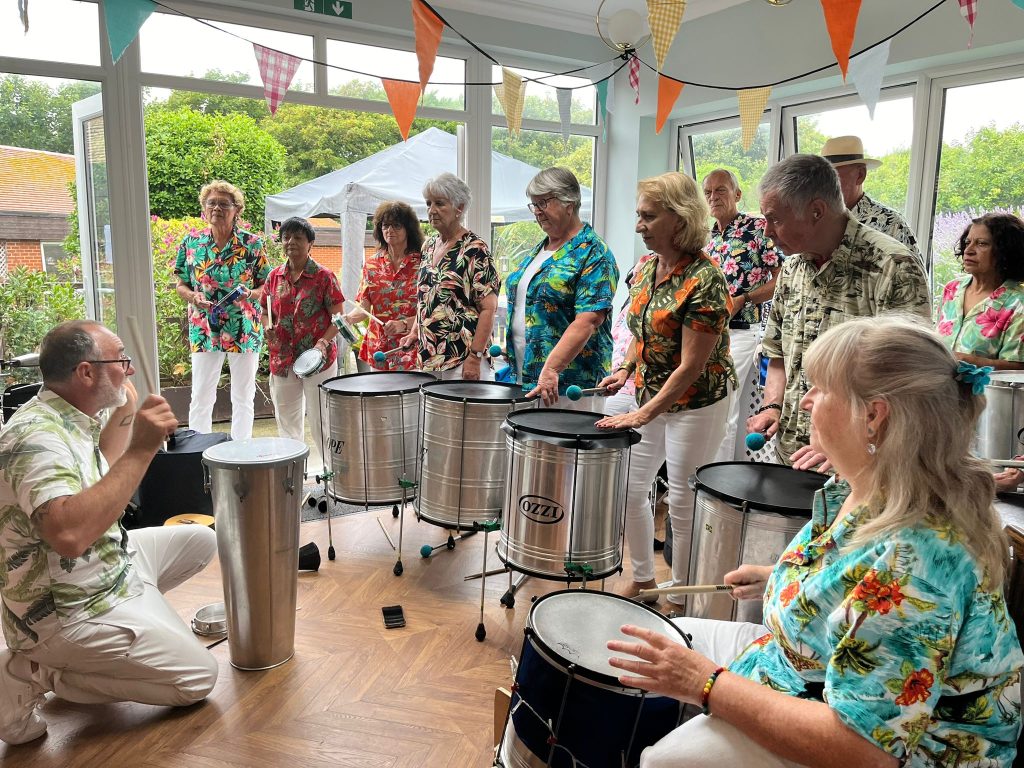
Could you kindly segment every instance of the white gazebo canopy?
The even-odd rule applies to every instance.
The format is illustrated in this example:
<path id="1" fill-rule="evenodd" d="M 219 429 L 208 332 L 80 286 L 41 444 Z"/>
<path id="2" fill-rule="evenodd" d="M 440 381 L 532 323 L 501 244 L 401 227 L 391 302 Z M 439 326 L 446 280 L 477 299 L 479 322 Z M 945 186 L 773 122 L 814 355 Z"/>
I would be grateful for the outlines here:
<path id="1" fill-rule="evenodd" d="M 410 204 L 421 220 L 427 219 L 422 190 L 427 180 L 445 172 L 457 173 L 458 138 L 454 135 L 432 127 L 403 142 L 350 165 L 266 198 L 265 205 L 266 231 L 270 231 L 272 221 L 280 222 L 292 216 L 311 217 L 319 215 L 331 215 L 340 217 L 343 263 L 340 279 L 344 296 L 355 296 L 360 281 L 366 220 L 382 202 L 396 200 Z M 492 150 L 491 155 L 491 220 L 505 222 L 532 220 L 524 189 L 539 169 Z M 592 210 L 592 191 L 583 186 L 581 207 L 584 212 Z M 490 233 L 477 233 L 486 238 Z"/>

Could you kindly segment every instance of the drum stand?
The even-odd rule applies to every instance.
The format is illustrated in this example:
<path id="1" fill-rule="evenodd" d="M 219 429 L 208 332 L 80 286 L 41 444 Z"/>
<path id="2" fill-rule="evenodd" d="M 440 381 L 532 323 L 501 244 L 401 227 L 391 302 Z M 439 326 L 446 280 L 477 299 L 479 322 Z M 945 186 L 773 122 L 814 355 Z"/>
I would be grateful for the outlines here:
<path id="1" fill-rule="evenodd" d="M 483 561 L 481 574 L 480 620 L 474 636 L 478 642 L 483 642 L 486 636 L 486 631 L 484 623 L 484 607 L 486 580 L 488 572 L 486 566 L 488 545 L 488 536 L 490 532 L 500 530 L 501 525 L 500 521 L 489 521 L 481 523 L 475 523 L 478 528 L 484 532 Z M 475 529 L 472 533 L 476 533 Z"/>
<path id="2" fill-rule="evenodd" d="M 509 575 L 509 587 L 505 594 L 500 599 L 500 604 L 509 610 L 515 607 L 515 594 L 530 577 L 528 574 L 520 574 L 518 580 L 514 580 L 512 568 L 506 567 Z"/>
<path id="3" fill-rule="evenodd" d="M 405 508 L 408 502 L 408 490 L 416 488 L 417 482 L 407 479 L 404 475 L 398 478 L 398 483 L 402 490 L 402 506 L 399 518 L 400 522 L 399 535 L 397 551 L 397 560 L 393 568 L 393 572 L 395 576 L 402 576 L 404 569 L 402 562 L 402 548 L 404 528 L 404 514 Z M 397 504 L 393 510 L 393 514 L 396 514 Z"/>

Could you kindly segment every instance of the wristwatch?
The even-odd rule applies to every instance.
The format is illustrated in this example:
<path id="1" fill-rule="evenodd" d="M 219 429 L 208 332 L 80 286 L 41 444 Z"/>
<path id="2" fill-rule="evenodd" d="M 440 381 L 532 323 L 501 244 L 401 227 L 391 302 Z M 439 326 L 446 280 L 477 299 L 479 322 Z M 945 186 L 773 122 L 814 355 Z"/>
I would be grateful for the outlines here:
<path id="1" fill-rule="evenodd" d="M 488 356 L 486 351 L 477 351 L 470 349 L 469 352 L 471 355 L 479 359 L 483 359 Z"/>

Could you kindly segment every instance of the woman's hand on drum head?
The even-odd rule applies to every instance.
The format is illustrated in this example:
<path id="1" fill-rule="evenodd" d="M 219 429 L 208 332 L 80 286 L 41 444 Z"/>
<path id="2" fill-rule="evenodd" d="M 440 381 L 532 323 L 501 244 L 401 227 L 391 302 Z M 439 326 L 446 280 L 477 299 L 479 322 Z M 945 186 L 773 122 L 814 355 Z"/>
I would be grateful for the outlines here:
<path id="1" fill-rule="evenodd" d="M 811 445 L 800 448 L 791 455 L 792 468 L 800 470 L 811 470 L 816 468 L 816 471 L 823 474 L 827 474 L 833 470 L 832 464 L 826 455 Z"/>
<path id="2" fill-rule="evenodd" d="M 617 678 L 624 685 L 671 697 L 688 703 L 699 704 L 704 684 L 717 667 L 713 661 L 658 632 L 645 628 L 632 625 L 623 625 L 620 631 L 627 636 L 637 638 L 638 642 L 622 640 L 612 640 L 607 643 L 607 648 L 614 652 L 628 655 L 634 658 L 610 657 L 610 665 L 625 672 Z"/>
<path id="3" fill-rule="evenodd" d="M 596 426 L 601 429 L 636 429 L 645 425 L 651 420 L 651 416 L 642 408 L 635 411 L 603 418 L 596 422 Z"/>
<path id="4" fill-rule="evenodd" d="M 1014 492 L 1024 481 L 1024 471 L 1017 468 L 1006 468 L 1000 472 L 994 473 L 993 477 L 996 486 L 996 490 L 1000 492 Z M 1013 458 L 1014 461 L 1020 461 L 1024 460 L 1024 456 L 1018 455 Z"/>
<path id="5" fill-rule="evenodd" d="M 630 374 L 624 369 L 620 369 L 601 380 L 597 385 L 598 388 L 602 388 L 607 390 L 609 395 L 613 395 L 621 389 L 629 378 Z"/>
<path id="6" fill-rule="evenodd" d="M 747 564 L 743 564 L 736 569 L 725 574 L 722 582 L 733 587 L 731 594 L 734 600 L 761 599 L 773 568 L 772 566 L 766 566 Z"/>

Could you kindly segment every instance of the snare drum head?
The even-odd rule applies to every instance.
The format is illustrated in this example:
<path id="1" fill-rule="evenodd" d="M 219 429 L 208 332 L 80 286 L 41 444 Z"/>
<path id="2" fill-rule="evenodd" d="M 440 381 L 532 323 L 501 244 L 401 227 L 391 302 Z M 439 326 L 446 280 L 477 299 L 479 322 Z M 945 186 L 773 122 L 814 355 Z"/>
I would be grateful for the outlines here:
<path id="1" fill-rule="evenodd" d="M 454 380 L 452 381 L 434 381 L 423 385 L 422 390 L 424 396 L 456 401 L 482 402 L 523 402 L 529 400 L 519 385 L 509 383 L 477 381 L 473 380 Z"/>
<path id="2" fill-rule="evenodd" d="M 583 441 L 597 447 L 612 447 L 634 444 L 639 441 L 639 433 L 629 429 L 600 429 L 594 425 L 605 416 L 599 413 L 560 409 L 539 408 L 517 411 L 508 415 L 506 422 L 513 430 L 561 444 L 571 440 Z"/>
<path id="3" fill-rule="evenodd" d="M 308 447 L 302 442 L 291 439 L 275 437 L 263 437 L 236 441 L 225 441 L 206 449 L 202 455 L 203 462 L 209 465 L 221 465 L 233 467 L 244 465 L 269 465 L 304 459 L 309 453 Z"/>
<path id="4" fill-rule="evenodd" d="M 742 462 L 720 462 L 699 467 L 695 475 L 697 488 L 732 504 L 741 505 L 746 501 L 752 507 L 771 512 L 810 517 L 814 493 L 820 489 L 829 478 L 817 472 L 801 471 L 777 464 Z"/>
<path id="5" fill-rule="evenodd" d="M 620 685 L 617 680 L 620 672 L 608 664 L 608 659 L 612 654 L 605 645 L 611 639 L 629 640 L 620 631 L 621 625 L 630 624 L 646 628 L 667 636 L 676 642 L 685 643 L 681 630 L 655 610 L 618 595 L 584 590 L 563 590 L 543 596 L 531 608 L 528 621 L 537 639 L 548 651 L 567 663 L 573 663 L 589 672 L 588 677 L 595 678 L 612 685 Z"/>
<path id="6" fill-rule="evenodd" d="M 368 396 L 400 394 L 417 391 L 423 384 L 436 381 L 434 375 L 424 372 L 397 371 L 393 372 L 374 372 L 350 374 L 329 379 L 319 385 L 326 393 L 345 396 Z"/>
<path id="7" fill-rule="evenodd" d="M 314 348 L 304 352 L 297 357 L 293 365 L 293 372 L 300 378 L 312 375 L 323 369 L 324 357 L 319 349 Z"/>

